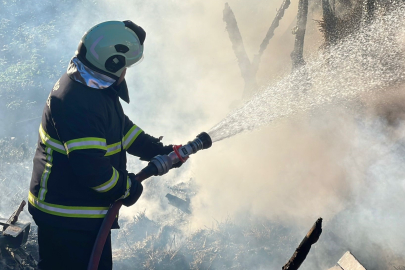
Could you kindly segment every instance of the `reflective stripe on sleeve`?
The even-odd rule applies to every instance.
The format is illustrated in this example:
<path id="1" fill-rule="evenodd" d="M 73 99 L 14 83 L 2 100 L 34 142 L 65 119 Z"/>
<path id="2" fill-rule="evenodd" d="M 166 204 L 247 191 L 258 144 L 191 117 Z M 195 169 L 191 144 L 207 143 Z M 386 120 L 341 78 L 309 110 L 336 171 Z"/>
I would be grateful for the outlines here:
<path id="1" fill-rule="evenodd" d="M 44 201 L 47 191 L 47 185 L 49 177 L 51 172 L 52 166 L 53 157 L 52 155 L 53 151 L 52 148 L 48 147 L 47 146 L 45 150 L 47 154 L 46 157 L 46 162 L 45 164 L 43 173 L 42 173 L 40 185 L 39 196 L 40 200 Z"/>
<path id="2" fill-rule="evenodd" d="M 65 148 L 61 142 L 52 138 L 46 133 L 41 124 L 39 128 L 39 132 L 42 143 L 54 150 L 62 154 L 67 154 Z"/>
<path id="3" fill-rule="evenodd" d="M 126 135 L 124 136 L 123 143 L 124 149 L 127 150 L 132 144 L 142 131 L 142 129 L 141 129 L 135 125 L 126 133 Z"/>
<path id="4" fill-rule="evenodd" d="M 66 142 L 65 145 L 68 154 L 73 151 L 75 150 L 90 149 L 99 149 L 107 151 L 107 147 L 106 140 L 102 138 L 90 137 L 86 137 L 88 138 L 83 138 L 71 140 Z"/>
<path id="5" fill-rule="evenodd" d="M 106 152 L 105 156 L 109 156 L 117 153 L 121 151 L 121 142 L 119 142 L 114 144 L 108 145 L 107 146 L 107 154 Z"/>
<path id="6" fill-rule="evenodd" d="M 111 178 L 106 182 L 98 186 L 92 188 L 95 190 L 99 192 L 106 192 L 110 190 L 117 184 L 119 177 L 119 173 L 113 166 L 113 173 Z"/>
<path id="7" fill-rule="evenodd" d="M 46 213 L 58 216 L 68 217 L 83 218 L 104 218 L 108 210 L 108 207 L 89 207 L 67 206 L 59 205 L 47 203 L 36 198 L 30 191 L 28 199 L 31 205 L 40 210 Z"/>

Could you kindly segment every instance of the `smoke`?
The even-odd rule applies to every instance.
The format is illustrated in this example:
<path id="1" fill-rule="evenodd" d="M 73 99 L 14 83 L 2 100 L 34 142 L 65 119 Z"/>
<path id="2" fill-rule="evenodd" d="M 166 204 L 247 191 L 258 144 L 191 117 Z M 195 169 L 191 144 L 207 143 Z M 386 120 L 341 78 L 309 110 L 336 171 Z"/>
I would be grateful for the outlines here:
<path id="1" fill-rule="evenodd" d="M 248 211 L 254 214 L 287 221 L 291 218 L 311 221 L 327 209 L 331 210 L 330 215 L 344 207 L 339 194 L 347 191 L 348 181 L 344 176 L 343 166 L 335 161 L 342 160 L 350 146 L 340 135 L 353 133 L 349 121 L 338 120 L 344 128 L 339 128 L 329 118 L 312 120 L 304 116 L 290 121 L 281 123 L 275 127 L 269 127 L 257 132 L 248 133 L 216 144 L 210 153 L 206 153 L 210 158 L 201 165 L 195 167 L 197 176 L 207 179 L 201 185 L 201 190 L 196 197 L 209 204 L 209 209 L 222 212 L 222 216 L 240 211 Z M 213 167 L 217 168 L 213 174 L 209 168 Z M 230 204 L 224 203 L 231 200 Z M 207 195 L 210 199 L 206 200 Z"/>
<path id="2" fill-rule="evenodd" d="M 400 102 L 391 100 L 380 107 L 386 115 L 377 110 L 363 114 L 348 114 L 342 107 L 321 116 L 322 111 L 317 111 L 317 117 L 304 115 L 258 131 L 243 134 L 215 144 L 211 152 L 197 157 L 203 164 L 195 167 L 197 179 L 205 179 L 192 203 L 194 208 L 194 225 L 210 224 L 211 219 L 222 220 L 232 215 L 240 223 L 245 222 L 242 214 L 249 213 L 254 216 L 261 216 L 288 226 L 294 226 L 304 234 L 316 218 L 320 216 L 324 218 L 324 232 L 319 241 L 319 247 L 312 252 L 302 269 L 326 269 L 336 263 L 345 250 L 351 250 L 368 269 L 382 269 L 393 264 L 381 254 L 403 258 L 403 223 L 404 183 L 403 158 L 404 154 L 403 139 L 397 135 L 403 133 L 403 124 L 394 127 L 387 122 L 394 117 L 396 122 L 402 122 L 401 111 L 391 110 L 392 106 Z M 209 169 L 215 167 L 215 172 Z"/>
<path id="3" fill-rule="evenodd" d="M 350 249 L 370 269 L 381 269 L 391 264 L 388 260 L 400 260 L 405 252 L 403 245 L 405 174 L 403 167 L 404 108 L 401 87 L 391 82 L 403 80 L 403 58 L 399 58 L 405 47 L 403 20 L 397 13 L 371 28 L 364 48 L 362 39 L 355 37 L 340 46 L 346 54 L 324 55 L 337 66 L 319 73 L 308 96 L 317 99 L 314 106 L 303 107 L 300 89 L 279 93 L 272 106 L 258 104 L 279 113 L 295 98 L 295 112 L 273 122 L 270 126 L 254 125 L 249 127 L 261 129 L 214 143 L 213 147 L 194 156 L 179 169 L 171 171 L 167 176 L 147 179 L 143 196 L 135 206 L 121 210 L 123 233 L 129 238 L 129 242 L 115 231 L 115 250 L 125 245 L 132 247 L 148 233 L 159 232 L 158 222 L 178 228 L 179 241 L 194 231 L 231 218 L 238 224 L 250 225 L 246 220 L 264 219 L 288 227 L 289 231 L 270 231 L 280 238 L 292 235 L 281 261 L 288 257 L 318 216 L 325 218 L 324 234 L 301 268 L 325 269 L 333 265 L 346 250 Z M 231 109 L 241 104 L 243 81 L 222 19 L 223 1 L 126 1 L 122 0 L 38 2 L 20 0 L 1 5 L 0 38 L 0 93 L 1 97 L 0 116 L 0 176 L 0 216 L 7 217 L 27 193 L 38 129 L 40 115 L 49 91 L 57 79 L 65 70 L 83 33 L 92 26 L 102 21 L 131 19 L 147 31 L 144 61 L 127 72 L 131 103 L 123 106 L 128 116 L 148 133 L 155 136 L 164 135 L 164 143 L 182 143 L 194 138 L 199 132 L 207 130 L 227 116 Z M 263 56 L 257 78 L 259 83 L 273 90 L 289 81 L 291 63 L 289 55 L 293 47 L 293 36 L 289 32 L 294 25 L 297 6 L 292 3 Z M 279 4 L 262 0 L 246 1 L 234 0 L 229 3 L 235 14 L 250 60 L 256 54 Z M 315 21 L 308 20 L 305 57 L 311 69 L 319 72 L 325 65 L 316 52 L 320 42 Z M 184 197 L 190 196 L 193 213 L 190 217 L 173 210 L 164 196 L 174 190 L 183 190 Z M 140 233 L 131 231 L 130 223 L 139 220 L 139 212 L 144 213 L 149 220 Z M 128 162 L 128 171 L 137 172 L 146 164 L 131 156 Z M 355 48 L 362 48 L 371 59 L 349 59 Z M 323 101 L 332 93 L 348 94 L 351 98 L 333 99 L 325 107 Z M 251 125 L 252 116 L 237 120 Z M 379 95 L 369 92 L 377 88 Z M 357 67 L 361 72 L 353 72 Z"/>
<path id="4" fill-rule="evenodd" d="M 231 216 L 238 220 L 242 213 L 265 217 L 289 225 L 308 226 L 319 216 L 325 217 L 324 237 L 320 239 L 321 252 L 311 256 L 302 269 L 318 268 L 323 269 L 334 264 L 347 248 L 353 251 L 368 269 L 381 269 L 394 266 L 403 260 L 404 248 L 400 239 L 404 239 L 403 224 L 404 183 L 403 156 L 403 95 L 400 91 L 404 86 L 400 84 L 404 77 L 403 61 L 404 31 L 403 11 L 400 7 L 396 12 L 328 50 L 330 58 L 323 54 L 308 61 L 305 72 L 300 70 L 267 87 L 251 100 L 229 115 L 209 132 L 216 141 L 231 137 L 232 138 L 216 143 L 204 161 L 204 167 L 199 164 L 195 167 L 197 178 L 207 179 L 200 183 L 200 190 L 193 202 L 195 211 L 194 224 L 209 223 L 210 218 L 220 219 Z M 239 132 L 260 128 L 261 130 L 232 137 Z M 272 126 L 263 129 L 263 125 L 272 121 Z M 198 160 L 205 158 L 200 154 Z"/>

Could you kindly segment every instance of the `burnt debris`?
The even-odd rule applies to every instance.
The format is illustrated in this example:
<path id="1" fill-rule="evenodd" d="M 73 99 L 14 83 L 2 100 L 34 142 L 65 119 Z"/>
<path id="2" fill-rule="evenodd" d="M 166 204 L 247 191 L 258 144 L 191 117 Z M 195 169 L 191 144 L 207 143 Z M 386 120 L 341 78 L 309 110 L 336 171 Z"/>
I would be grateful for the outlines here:
<path id="1" fill-rule="evenodd" d="M 190 208 L 190 199 L 186 198 L 188 199 L 184 200 L 176 196 L 169 193 L 164 196 L 168 199 L 169 203 L 183 212 L 189 214 L 191 214 Z"/>
<path id="2" fill-rule="evenodd" d="M 31 270 L 36 269 L 37 262 L 35 260 L 30 254 L 26 252 L 22 246 L 27 242 L 31 226 L 31 224 L 29 223 L 18 222 L 18 218 L 23 209 L 27 202 L 22 201 L 20 205 L 16 211 L 7 220 L 0 218 L 0 226 L 4 226 L 0 234 L 0 269 L 12 269 Z"/>
<path id="3" fill-rule="evenodd" d="M 311 246 L 317 242 L 322 232 L 322 218 L 319 218 L 314 224 L 310 230 L 299 245 L 295 252 L 288 262 L 282 268 L 282 270 L 294 270 L 298 269 L 306 258 L 311 248 Z"/>

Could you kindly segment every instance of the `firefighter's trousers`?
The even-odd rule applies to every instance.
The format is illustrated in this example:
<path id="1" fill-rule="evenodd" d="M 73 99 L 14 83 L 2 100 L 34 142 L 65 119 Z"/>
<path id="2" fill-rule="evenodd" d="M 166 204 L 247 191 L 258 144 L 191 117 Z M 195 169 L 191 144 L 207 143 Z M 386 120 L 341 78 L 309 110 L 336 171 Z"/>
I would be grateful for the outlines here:
<path id="1" fill-rule="evenodd" d="M 86 270 L 88 265 L 94 243 L 98 232 L 63 229 L 49 226 L 39 225 L 38 230 L 39 258 L 38 270 Z M 99 270 L 112 270 L 111 232 L 106 241 L 99 264 Z"/>

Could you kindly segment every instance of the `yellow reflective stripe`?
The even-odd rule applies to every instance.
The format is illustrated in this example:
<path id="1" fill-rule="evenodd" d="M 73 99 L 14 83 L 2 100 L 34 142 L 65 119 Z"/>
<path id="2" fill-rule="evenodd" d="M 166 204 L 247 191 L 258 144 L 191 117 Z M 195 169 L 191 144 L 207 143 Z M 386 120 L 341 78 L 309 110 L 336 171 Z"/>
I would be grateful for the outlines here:
<path id="1" fill-rule="evenodd" d="M 132 144 L 142 131 L 142 129 L 141 129 L 135 125 L 126 133 L 126 135 L 124 136 L 123 143 L 124 149 L 127 150 Z"/>
<path id="2" fill-rule="evenodd" d="M 130 179 L 128 175 L 127 178 L 127 180 L 126 191 L 123 198 L 125 199 L 126 198 L 130 195 L 130 189 L 132 184 Z"/>
<path id="3" fill-rule="evenodd" d="M 41 124 L 39 128 L 39 132 L 42 143 L 56 151 L 62 154 L 67 154 L 65 148 L 61 142 L 50 137 L 50 135 L 46 133 Z"/>
<path id="4" fill-rule="evenodd" d="M 119 173 L 113 166 L 113 173 L 111 178 L 106 182 L 98 186 L 92 188 L 95 190 L 99 192 L 106 192 L 110 190 L 117 184 L 119 177 Z"/>
<path id="5" fill-rule="evenodd" d="M 121 142 L 117 142 L 119 143 L 110 144 L 112 145 L 107 145 L 107 154 L 106 152 L 105 156 L 109 156 L 117 153 L 121 151 Z"/>
<path id="6" fill-rule="evenodd" d="M 92 137 L 86 137 L 88 138 L 83 138 L 71 140 L 66 142 L 65 144 L 65 148 L 66 148 L 68 153 L 69 153 L 75 150 L 90 149 L 96 149 L 107 150 L 106 140 L 102 138 Z"/>
<path id="7" fill-rule="evenodd" d="M 129 177 L 130 176 L 127 176 L 127 180 L 126 191 L 124 195 L 123 195 L 118 199 L 117 200 L 117 201 L 123 199 L 127 198 L 130 194 L 130 189 L 132 185 L 132 183 Z"/>
<path id="8" fill-rule="evenodd" d="M 40 200 L 36 197 L 30 192 L 29 193 L 28 199 L 31 205 L 40 210 L 46 213 L 53 215 L 66 217 L 85 218 L 104 218 L 108 210 L 108 207 L 88 207 L 70 206 L 66 206 L 47 203 Z"/>
<path id="9" fill-rule="evenodd" d="M 40 185 L 39 196 L 40 200 L 45 200 L 45 198 L 47 191 L 47 184 L 51 171 L 53 158 L 52 155 L 53 149 L 47 146 L 45 150 L 47 154 L 46 157 L 46 161 L 43 173 L 42 173 Z"/>

